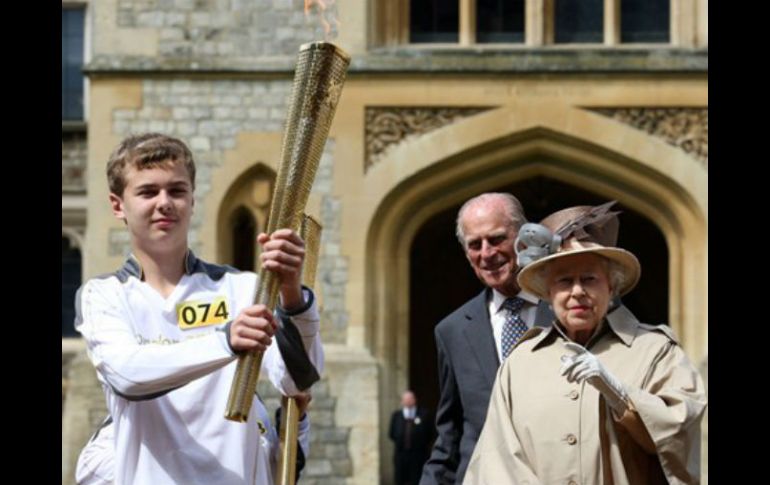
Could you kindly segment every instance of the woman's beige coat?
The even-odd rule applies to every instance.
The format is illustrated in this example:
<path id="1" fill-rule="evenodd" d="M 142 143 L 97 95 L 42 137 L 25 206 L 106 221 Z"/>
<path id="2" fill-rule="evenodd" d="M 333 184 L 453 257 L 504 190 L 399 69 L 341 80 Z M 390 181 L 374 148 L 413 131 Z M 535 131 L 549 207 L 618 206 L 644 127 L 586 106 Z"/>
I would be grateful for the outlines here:
<path id="1" fill-rule="evenodd" d="M 565 337 L 553 326 L 547 329 L 535 328 L 526 334 L 499 370 L 493 389 L 486 421 L 465 476 L 464 484 L 585 484 L 691 484 L 699 482 L 700 456 L 700 423 L 706 404 L 703 381 L 667 327 L 640 324 L 630 312 L 610 323 L 587 347 L 626 387 L 630 400 L 654 442 L 657 454 L 651 455 L 642 450 L 622 425 L 611 417 L 610 410 L 597 390 L 587 383 L 570 383 L 560 373 L 560 356 L 573 353 L 564 347 Z"/>

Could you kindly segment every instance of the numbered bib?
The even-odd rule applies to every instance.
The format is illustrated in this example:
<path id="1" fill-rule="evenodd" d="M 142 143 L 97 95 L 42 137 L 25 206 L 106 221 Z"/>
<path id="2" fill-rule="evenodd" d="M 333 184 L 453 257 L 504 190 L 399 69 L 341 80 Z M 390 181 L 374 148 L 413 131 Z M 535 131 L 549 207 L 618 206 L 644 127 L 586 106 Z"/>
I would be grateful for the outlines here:
<path id="1" fill-rule="evenodd" d="M 183 330 L 225 323 L 229 315 L 229 311 L 225 297 L 215 298 L 212 302 L 194 301 L 186 301 L 177 304 L 176 309 L 178 324 L 179 328 Z"/>

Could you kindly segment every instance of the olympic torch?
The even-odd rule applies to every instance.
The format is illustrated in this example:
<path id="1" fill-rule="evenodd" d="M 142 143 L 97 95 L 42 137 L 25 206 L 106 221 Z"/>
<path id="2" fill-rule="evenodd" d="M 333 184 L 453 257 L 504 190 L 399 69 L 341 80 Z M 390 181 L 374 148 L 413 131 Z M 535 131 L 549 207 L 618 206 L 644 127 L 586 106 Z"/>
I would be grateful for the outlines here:
<path id="1" fill-rule="evenodd" d="M 282 410 L 280 428 L 280 450 L 277 483 L 281 485 L 294 485 L 296 481 L 296 467 L 299 425 L 300 413 L 296 399 L 292 397 L 284 397 L 282 404 Z M 314 218 L 304 214 L 300 234 L 305 243 L 305 259 L 303 264 L 302 281 L 305 286 L 313 287 L 315 278 L 320 247 L 320 238 L 322 227 Z"/>
<path id="2" fill-rule="evenodd" d="M 301 219 L 315 176 L 323 149 L 341 92 L 350 58 L 342 49 L 329 42 L 314 42 L 300 46 L 283 139 L 280 165 L 276 179 L 267 231 L 268 235 L 280 228 L 299 229 Z M 230 391 L 225 417 L 231 421 L 246 422 L 253 400 L 259 375 L 263 352 L 253 351 L 239 356 L 236 371 Z M 275 309 L 279 285 L 278 279 L 272 272 L 260 269 L 255 304 L 264 304 L 271 311 Z"/>

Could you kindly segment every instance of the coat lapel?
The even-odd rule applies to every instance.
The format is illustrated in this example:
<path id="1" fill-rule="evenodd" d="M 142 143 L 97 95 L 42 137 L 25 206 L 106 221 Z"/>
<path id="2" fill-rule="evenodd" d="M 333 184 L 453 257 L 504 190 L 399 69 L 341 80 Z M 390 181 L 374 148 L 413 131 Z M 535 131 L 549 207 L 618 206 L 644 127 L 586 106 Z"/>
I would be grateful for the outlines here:
<path id="1" fill-rule="evenodd" d="M 467 324 L 464 329 L 464 333 L 470 347 L 485 377 L 490 383 L 494 381 L 499 365 L 499 361 L 489 318 L 487 303 L 487 288 L 472 300 L 471 304 L 467 309 L 465 316 L 467 320 Z"/>
<path id="2" fill-rule="evenodd" d="M 538 304 L 535 317 L 534 326 L 543 327 L 550 327 L 555 318 L 555 315 L 551 309 L 549 304 L 545 301 L 541 300 Z"/>

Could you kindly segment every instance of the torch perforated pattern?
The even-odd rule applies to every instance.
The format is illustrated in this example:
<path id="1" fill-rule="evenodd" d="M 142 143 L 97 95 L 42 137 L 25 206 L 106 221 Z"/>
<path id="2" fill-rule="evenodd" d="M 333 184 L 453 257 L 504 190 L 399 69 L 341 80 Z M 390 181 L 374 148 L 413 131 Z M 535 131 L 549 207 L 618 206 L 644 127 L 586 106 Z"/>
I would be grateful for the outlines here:
<path id="1" fill-rule="evenodd" d="M 300 234 L 305 242 L 305 257 L 303 265 L 303 271 L 302 276 L 303 284 L 309 287 L 313 287 L 314 285 L 320 249 L 320 239 L 322 228 L 321 224 L 311 216 L 303 215 L 302 224 Z"/>
<path id="2" fill-rule="evenodd" d="M 325 42 L 314 42 L 300 47 L 282 145 L 281 161 L 275 184 L 267 232 L 271 233 L 280 228 L 299 229 L 302 215 L 311 189 L 344 81 L 350 57 L 335 45 Z M 247 420 L 257 383 L 263 352 L 251 352 L 240 356 L 231 391 L 225 417 L 231 420 L 243 422 Z M 263 303 L 271 310 L 275 308 L 278 291 L 278 279 L 270 272 L 261 269 L 255 303 Z"/>

